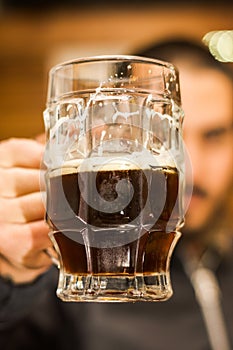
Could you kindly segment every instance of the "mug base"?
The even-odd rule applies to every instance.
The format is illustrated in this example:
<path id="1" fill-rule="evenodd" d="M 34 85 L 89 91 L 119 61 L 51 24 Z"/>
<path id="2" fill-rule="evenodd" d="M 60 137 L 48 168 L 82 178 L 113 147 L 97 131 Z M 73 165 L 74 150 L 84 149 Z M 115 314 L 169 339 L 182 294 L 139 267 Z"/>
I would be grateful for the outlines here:
<path id="1" fill-rule="evenodd" d="M 166 301 L 172 296 L 173 292 L 171 286 L 169 273 L 162 272 L 156 274 L 129 276 L 103 275 L 76 275 L 65 273 L 61 273 L 59 280 L 59 284 L 56 292 L 58 297 L 63 301 L 88 302 L 134 302 L 143 301 L 147 302 L 154 301 Z"/>

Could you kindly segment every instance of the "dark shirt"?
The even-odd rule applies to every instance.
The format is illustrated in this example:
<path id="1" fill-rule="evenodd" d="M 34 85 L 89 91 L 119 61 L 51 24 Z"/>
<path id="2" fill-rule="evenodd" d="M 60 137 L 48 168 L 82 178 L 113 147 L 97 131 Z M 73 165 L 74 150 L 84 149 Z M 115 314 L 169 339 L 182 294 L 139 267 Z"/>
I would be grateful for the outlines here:
<path id="1" fill-rule="evenodd" d="M 64 302 L 56 297 L 56 290 L 58 278 L 58 271 L 54 266 L 46 273 L 38 278 L 34 283 L 17 286 L 13 286 L 10 282 L 0 279 L 0 348 L 6 350 L 40 350 L 47 345 L 50 349 L 63 350 L 75 349 L 80 350 L 195 350 L 211 350 L 204 321 L 191 284 L 185 273 L 179 259 L 175 256 L 172 261 L 171 276 L 174 294 L 167 302 L 108 303 L 86 303 Z M 225 319 L 232 344 L 233 328 L 233 258 L 221 262 L 216 272 L 222 295 L 221 300 Z"/>

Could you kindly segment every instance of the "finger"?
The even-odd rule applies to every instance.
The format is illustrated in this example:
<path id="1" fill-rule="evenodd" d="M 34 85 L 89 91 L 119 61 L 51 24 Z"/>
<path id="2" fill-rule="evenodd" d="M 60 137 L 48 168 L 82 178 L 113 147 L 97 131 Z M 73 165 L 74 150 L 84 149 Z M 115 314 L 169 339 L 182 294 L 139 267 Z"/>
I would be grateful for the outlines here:
<path id="1" fill-rule="evenodd" d="M 21 168 L 15 167 L 17 168 L 0 168 L 0 196 L 2 197 L 11 198 L 20 196 L 34 192 L 40 191 L 40 176 L 42 176 L 42 172 L 40 175 L 40 171 L 36 169 L 31 169 Z"/>
<path id="2" fill-rule="evenodd" d="M 39 192 L 35 192 L 20 197 L 14 198 L 0 198 L 0 221 L 4 221 L 10 223 L 26 223 L 38 220 L 43 219 L 45 215 L 45 208 L 42 201 L 42 194 Z"/>
<path id="3" fill-rule="evenodd" d="M 40 168 L 40 166 L 44 149 L 43 145 L 35 140 L 27 139 L 20 139 L 13 138 L 5 140 L 0 142 L 0 167 L 19 167 L 36 168 Z"/>
<path id="4" fill-rule="evenodd" d="M 40 268 L 47 265 L 51 263 L 48 257 L 44 252 L 45 249 L 52 248 L 52 243 L 48 235 L 49 230 L 48 226 L 45 222 L 41 220 L 27 224 L 6 224 L 8 223 L 0 224 L 0 250 L 2 255 L 6 257 L 8 261 L 9 261 L 16 266 L 24 266 L 30 268 Z"/>
<path id="5" fill-rule="evenodd" d="M 11 280 L 15 283 L 30 283 L 34 280 L 39 276 L 49 269 L 52 264 L 52 262 L 48 260 L 48 264 L 43 264 L 44 266 L 43 267 L 29 268 L 28 268 L 24 266 L 16 266 L 10 263 L 10 262 L 0 255 L 0 272 L 1 276 L 6 276 L 4 277 Z"/>

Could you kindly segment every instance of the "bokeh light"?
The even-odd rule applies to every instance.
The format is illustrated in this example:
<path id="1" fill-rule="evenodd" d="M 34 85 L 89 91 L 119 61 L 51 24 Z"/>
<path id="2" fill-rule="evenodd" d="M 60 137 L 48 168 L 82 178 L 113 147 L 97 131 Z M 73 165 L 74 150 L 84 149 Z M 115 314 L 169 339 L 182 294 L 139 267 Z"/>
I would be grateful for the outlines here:
<path id="1" fill-rule="evenodd" d="M 222 30 L 220 31 L 212 31 L 207 33 L 203 38 L 203 42 L 208 46 L 211 53 L 216 59 L 222 62 L 233 62 L 233 30 Z"/>

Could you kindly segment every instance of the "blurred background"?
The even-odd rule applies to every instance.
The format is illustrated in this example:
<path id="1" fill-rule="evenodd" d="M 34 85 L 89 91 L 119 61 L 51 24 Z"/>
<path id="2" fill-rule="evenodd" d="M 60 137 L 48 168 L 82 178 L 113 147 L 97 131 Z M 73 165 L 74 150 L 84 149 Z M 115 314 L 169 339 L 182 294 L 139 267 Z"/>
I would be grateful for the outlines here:
<path id="1" fill-rule="evenodd" d="M 46 101 L 48 71 L 53 65 L 69 59 L 91 55 L 114 54 L 129 54 L 146 45 L 164 38 L 180 36 L 189 37 L 201 41 L 205 37 L 209 38 L 209 32 L 233 29 L 233 2 L 224 0 L 218 1 L 199 0 L 191 4 L 187 1 L 128 0 L 103 1 L 85 0 L 33 0 L 0 0 L 0 125 L 0 139 L 11 137 L 33 137 L 43 131 L 43 120 L 42 116 Z M 228 56 L 232 56 L 233 38 L 228 36 Z"/>

